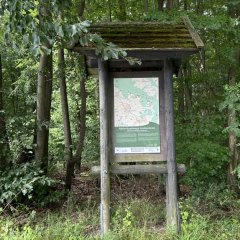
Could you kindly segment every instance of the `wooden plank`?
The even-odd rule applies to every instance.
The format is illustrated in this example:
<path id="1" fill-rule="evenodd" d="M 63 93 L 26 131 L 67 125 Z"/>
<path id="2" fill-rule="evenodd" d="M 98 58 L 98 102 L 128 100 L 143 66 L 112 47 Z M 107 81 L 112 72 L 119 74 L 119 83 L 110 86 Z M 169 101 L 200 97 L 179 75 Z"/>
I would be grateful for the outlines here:
<path id="1" fill-rule="evenodd" d="M 162 60 L 166 58 L 180 58 L 188 56 L 197 53 L 199 50 L 196 48 L 184 48 L 186 49 L 180 48 L 143 48 L 125 48 L 128 57 L 133 57 L 138 58 L 142 60 Z M 94 48 L 82 47 L 77 47 L 79 46 L 75 47 L 74 47 L 70 50 L 78 52 L 94 58 L 97 58 Z"/>
<path id="2" fill-rule="evenodd" d="M 111 33 L 107 32 L 103 32 L 101 33 L 101 37 L 105 38 L 112 38 L 110 39 L 121 38 L 143 38 L 144 36 L 144 39 L 151 38 L 162 40 L 166 40 L 165 41 L 168 39 L 171 40 L 175 38 L 180 38 L 181 41 L 185 39 L 188 40 L 192 40 L 190 36 L 189 32 L 187 29 L 183 32 L 168 32 L 170 33 L 165 32 L 161 33 L 161 38 L 159 38 L 159 33 L 149 31 L 147 35 L 146 36 L 146 32 L 132 32 L 134 33 L 128 32 L 121 32 L 117 33 L 116 31 Z"/>
<path id="3" fill-rule="evenodd" d="M 166 161 L 166 157 L 162 154 L 115 154 L 113 157 L 113 162 L 151 162 L 162 161 Z"/>
<path id="4" fill-rule="evenodd" d="M 175 228 L 178 233 L 179 230 L 179 213 L 178 204 L 177 181 L 177 168 L 175 152 L 175 146 L 174 125 L 174 121 L 173 110 L 174 112 L 173 103 L 173 79 L 172 64 L 172 60 L 166 59 L 164 63 L 164 78 L 165 100 L 165 114 L 166 134 L 167 156 L 167 182 L 166 186 L 167 206 L 166 205 L 167 213 L 167 225 L 171 228 Z"/>
<path id="5" fill-rule="evenodd" d="M 140 68 L 138 69 L 149 67 L 157 67 L 162 68 L 163 66 L 163 61 L 159 60 L 160 61 L 154 60 L 156 61 L 147 60 L 143 60 L 140 65 L 136 63 L 137 64 L 131 65 L 124 59 L 120 59 L 116 60 L 117 59 L 111 59 L 109 62 L 109 69 L 114 68 L 114 69 L 117 68 Z M 97 59 L 93 58 L 88 58 L 87 61 L 87 67 L 90 68 L 98 68 L 98 66 Z"/>
<path id="6" fill-rule="evenodd" d="M 100 152 L 101 174 L 101 208 L 100 206 L 101 212 L 101 232 L 102 236 L 106 234 L 109 230 L 110 226 L 110 180 L 109 157 L 109 143 L 108 120 L 109 115 L 108 102 L 108 83 L 109 79 L 108 74 L 108 65 L 106 61 L 102 61 L 102 59 L 98 57 L 99 75 L 99 89 L 100 111 Z"/>
<path id="7" fill-rule="evenodd" d="M 179 46 L 179 48 L 183 48 L 186 46 L 193 46 L 194 48 L 194 43 L 192 39 L 192 38 L 189 37 L 188 39 L 178 39 L 177 37 L 172 39 L 163 39 L 165 38 L 157 39 L 148 37 L 142 38 L 127 37 L 129 38 L 124 37 L 118 38 L 105 37 L 103 38 L 107 41 L 111 41 L 116 44 L 126 45 L 126 47 L 133 48 L 137 46 L 138 47 L 152 47 L 152 48 L 160 46 L 161 47 L 167 47 L 174 48 L 175 46 Z"/>
<path id="8" fill-rule="evenodd" d="M 183 28 L 186 26 L 181 22 L 183 21 L 173 22 L 168 21 L 162 22 L 158 22 L 154 21 L 156 22 L 107 22 L 92 24 L 90 28 L 107 28 L 107 29 L 111 28 L 116 29 L 116 27 L 120 28 L 121 30 L 122 26 L 124 29 L 128 29 L 128 27 L 132 27 L 134 28 L 138 27 L 143 28 L 145 28 L 146 26 L 147 29 L 152 27 L 156 27 L 156 29 L 163 28 L 167 28 L 171 27 L 178 28 Z M 140 28 L 137 28 L 138 29 Z"/>
<path id="9" fill-rule="evenodd" d="M 119 174 L 123 175 L 132 174 L 166 174 L 167 172 L 167 166 L 166 164 L 162 164 L 140 165 L 118 165 L 116 164 L 111 166 L 111 174 Z M 91 174 L 95 176 L 100 174 L 100 166 L 93 166 L 91 169 Z M 179 164 L 178 163 L 177 168 L 178 173 L 184 174 L 186 172 L 186 168 L 184 164 Z"/>
<path id="10" fill-rule="evenodd" d="M 160 138 L 161 148 L 162 158 L 166 160 L 167 160 L 166 151 L 167 151 L 166 140 L 166 135 L 165 118 L 165 101 L 164 84 L 164 72 L 162 71 L 159 78 L 159 98 L 160 102 L 159 106 L 160 126 L 160 132 L 161 140 Z"/>
<path id="11" fill-rule="evenodd" d="M 197 47 L 197 48 L 201 48 L 200 49 L 204 47 L 204 44 L 199 35 L 193 26 L 189 18 L 187 17 L 189 16 L 185 16 L 184 18 L 183 16 L 183 20 L 189 31 L 189 32 Z"/>

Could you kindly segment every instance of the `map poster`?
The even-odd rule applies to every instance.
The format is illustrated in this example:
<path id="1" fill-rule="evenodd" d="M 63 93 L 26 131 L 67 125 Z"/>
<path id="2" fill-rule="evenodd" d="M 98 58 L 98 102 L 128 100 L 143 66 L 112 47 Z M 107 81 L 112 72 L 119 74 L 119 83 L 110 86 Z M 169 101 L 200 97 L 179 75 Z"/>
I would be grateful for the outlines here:
<path id="1" fill-rule="evenodd" d="M 114 131 L 115 153 L 160 153 L 160 135 L 159 112 L 159 78 L 114 78 Z"/>

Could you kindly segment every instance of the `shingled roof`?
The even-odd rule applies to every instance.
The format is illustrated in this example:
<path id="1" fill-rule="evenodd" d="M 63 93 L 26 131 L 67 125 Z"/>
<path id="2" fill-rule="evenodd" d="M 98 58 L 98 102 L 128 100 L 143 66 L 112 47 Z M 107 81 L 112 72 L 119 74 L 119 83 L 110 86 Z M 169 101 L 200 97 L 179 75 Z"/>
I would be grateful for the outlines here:
<path id="1" fill-rule="evenodd" d="M 198 34 L 192 25 L 188 17 L 183 17 L 178 23 L 168 22 L 117 22 L 94 24 L 90 26 L 90 32 L 99 34 L 102 38 L 108 42 L 112 42 L 120 47 L 125 49 L 129 52 L 143 51 L 150 50 L 155 52 L 157 51 L 172 52 L 176 51 L 177 52 L 189 52 L 186 54 L 191 54 L 196 52 L 205 46 L 204 45 Z M 78 51 L 82 51 L 87 50 L 94 49 L 94 47 L 87 47 L 83 48 L 77 44 L 73 48 L 73 50 Z"/>
<path id="2" fill-rule="evenodd" d="M 172 23 L 150 22 L 134 22 L 120 23 L 96 24 L 89 28 L 91 32 L 99 34 L 104 39 L 109 42 L 116 44 L 120 47 L 126 49 L 180 49 L 191 49 L 202 48 L 203 44 L 200 38 L 192 26 L 190 22 L 187 18 L 182 19 L 184 20 L 176 24 Z"/>

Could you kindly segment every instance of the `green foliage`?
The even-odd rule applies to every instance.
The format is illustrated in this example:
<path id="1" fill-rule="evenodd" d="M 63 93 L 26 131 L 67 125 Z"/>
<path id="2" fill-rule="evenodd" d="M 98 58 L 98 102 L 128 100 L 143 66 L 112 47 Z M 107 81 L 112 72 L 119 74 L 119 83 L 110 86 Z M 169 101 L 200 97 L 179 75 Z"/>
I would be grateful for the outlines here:
<path id="1" fill-rule="evenodd" d="M 0 9 L 0 16 L 7 16 L 8 18 L 5 25 L 4 39 L 16 49 L 20 48 L 20 44 L 23 44 L 29 47 L 36 56 L 44 52 L 48 54 L 52 52 L 51 48 L 55 45 L 67 47 L 70 47 L 70 45 L 78 43 L 82 46 L 96 45 L 96 54 L 101 56 L 105 61 L 112 58 L 117 59 L 120 57 L 126 58 L 126 52 L 112 43 L 105 42 L 99 35 L 95 34 L 89 33 L 88 28 L 91 23 L 87 20 L 75 23 L 69 23 L 70 21 L 64 13 L 71 10 L 71 2 L 67 5 L 65 1 L 57 1 L 59 0 L 42 2 L 31 0 L 32 1 L 16 0 L 3 0 Z M 19 41 L 19 36 L 20 38 L 23 41 Z"/>
<path id="2" fill-rule="evenodd" d="M 184 182 L 192 187 L 197 188 L 205 186 L 212 183 L 216 183 L 225 182 L 226 178 L 225 172 L 226 170 L 225 166 L 228 160 L 228 151 L 224 144 L 224 135 L 222 132 L 221 125 L 215 124 L 219 121 L 221 121 L 221 116 L 206 117 L 208 116 L 203 117 L 199 116 L 191 119 L 190 123 L 183 124 L 177 121 L 176 136 L 177 146 L 176 144 L 177 158 L 178 162 L 185 163 L 187 167 L 187 171 L 184 177 Z"/>
<path id="3" fill-rule="evenodd" d="M 0 203 L 3 206 L 7 206 L 16 203 L 22 202 L 29 203 L 34 202 L 44 204 L 50 202 L 54 202 L 58 201 L 62 194 L 54 192 L 51 193 L 50 190 L 56 185 L 56 181 L 44 175 L 42 170 L 34 163 L 27 163 L 18 165 L 2 172 L 0 172 L 0 184 L 1 188 Z"/>
<path id="4" fill-rule="evenodd" d="M 238 188 L 240 188 L 240 164 L 238 164 L 237 169 L 236 167 L 235 172 L 237 176 L 238 184 Z"/>
<path id="5" fill-rule="evenodd" d="M 100 145 L 99 118 L 99 101 L 97 97 L 98 97 L 98 84 L 97 79 L 93 78 L 89 78 L 87 82 L 86 81 L 87 101 L 87 106 L 86 125 L 86 129 L 85 146 L 83 150 L 83 159 L 84 161 L 89 163 L 95 160 L 95 161 L 99 159 L 100 152 L 99 143 Z"/>
<path id="6" fill-rule="evenodd" d="M 187 207 L 189 211 L 191 211 L 195 208 L 200 210 L 201 211 L 206 212 L 212 216 L 210 217 L 223 217 L 226 212 L 235 212 L 237 213 L 239 211 L 240 203 L 238 199 L 237 198 L 237 194 L 231 190 L 225 185 L 221 184 L 211 184 L 211 185 L 207 187 L 207 186 L 197 189 L 194 190 L 191 197 L 188 198 L 185 202 L 185 207 Z M 189 207 L 186 206 L 191 206 L 191 210 Z"/>
<path id="7" fill-rule="evenodd" d="M 127 231 L 128 228 L 131 228 L 136 220 L 133 215 L 129 208 L 118 208 L 113 218 L 113 225 L 114 223 L 116 230 L 120 225 L 123 231 Z"/>
<path id="8" fill-rule="evenodd" d="M 203 240 L 207 239 L 211 240 L 218 239 L 222 240 L 239 239 L 240 235 L 240 228 L 239 207 L 235 211 L 227 212 L 221 216 L 211 215 L 214 213 L 205 209 L 205 205 L 209 204 L 212 197 L 204 199 L 207 201 L 201 203 L 195 198 L 191 198 L 185 199 L 180 202 L 180 206 L 182 215 L 182 230 L 180 236 L 178 236 L 166 229 L 163 225 L 155 223 L 151 224 L 145 222 L 141 222 L 138 218 L 143 219 L 147 209 L 152 209 L 152 206 L 163 208 L 165 204 L 154 203 L 149 200 L 134 200 L 118 202 L 113 204 L 113 209 L 117 209 L 113 213 L 114 224 L 112 226 L 112 230 L 102 239 L 109 240 L 120 240 L 124 239 L 135 240 L 156 240 L 154 239 L 171 240 L 177 239 L 182 240 Z M 96 202 L 92 200 L 88 201 L 85 205 L 80 208 L 76 205 L 75 199 L 69 199 L 65 207 L 61 208 L 61 212 L 56 213 L 56 211 L 38 214 L 38 211 L 34 214 L 33 218 L 29 215 L 26 222 L 19 227 L 16 223 L 16 219 L 12 219 L 0 217 L 0 239 L 21 239 L 27 240 L 38 239 L 48 239 L 59 240 L 64 239 L 79 240 L 83 239 L 86 240 L 101 239 L 98 222 L 99 216 L 99 210 Z M 215 198 L 215 203 L 217 203 L 217 196 L 219 191 L 211 193 Z M 135 205 L 142 206 L 137 215 Z M 238 201 L 235 197 L 230 201 Z M 216 187 L 210 190 L 215 191 Z"/>
<path id="9" fill-rule="evenodd" d="M 180 240 L 190 239 L 220 239 L 224 240 L 233 239 L 239 239 L 239 224 L 240 220 L 239 217 L 240 203 L 235 193 L 226 188 L 226 186 L 212 184 L 209 188 L 201 189 L 195 191 L 189 198 L 185 199 L 180 202 L 180 206 L 182 222 L 182 230 Z"/>
<path id="10" fill-rule="evenodd" d="M 233 219 L 212 220 L 207 216 L 203 216 L 199 214 L 194 214 L 189 218 L 184 218 L 188 215 L 185 215 L 183 218 L 182 227 L 182 231 L 180 239 L 183 240 L 188 240 L 192 239 L 197 240 L 203 240 L 207 239 L 211 240 L 218 239 L 224 240 L 235 239 L 239 239 L 239 220 L 233 218 Z M 183 213 L 186 214 L 186 212 Z"/>
<path id="11" fill-rule="evenodd" d="M 237 85 L 231 86 L 226 85 L 225 88 L 225 98 L 223 102 L 221 103 L 220 108 L 221 111 L 225 111 L 229 109 L 230 109 L 236 113 L 236 117 L 235 122 L 232 123 L 232 124 L 225 128 L 224 132 L 226 133 L 233 132 L 239 137 L 240 135 L 240 131 L 239 127 L 240 123 L 240 118 L 238 117 L 240 112 L 240 100 L 239 102 L 240 96 L 240 83 L 235 84 Z"/>

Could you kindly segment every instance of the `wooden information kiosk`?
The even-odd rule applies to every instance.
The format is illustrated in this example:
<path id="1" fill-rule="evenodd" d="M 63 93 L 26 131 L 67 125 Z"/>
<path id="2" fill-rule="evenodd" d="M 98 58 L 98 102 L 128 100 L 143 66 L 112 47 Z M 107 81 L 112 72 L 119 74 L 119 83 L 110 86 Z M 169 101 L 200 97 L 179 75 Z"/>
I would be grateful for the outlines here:
<path id="1" fill-rule="evenodd" d="M 93 172 L 101 174 L 101 232 L 103 236 L 109 229 L 110 225 L 110 174 L 166 174 L 166 199 L 167 225 L 174 228 L 178 231 L 180 227 L 179 216 L 177 186 L 177 172 L 185 172 L 184 165 L 176 164 L 174 131 L 173 98 L 173 75 L 178 71 L 182 58 L 196 53 L 204 47 L 203 43 L 186 16 L 178 23 L 161 23 L 157 22 L 145 23 L 118 23 L 96 24 L 90 28 L 91 32 L 100 34 L 105 40 L 116 44 L 127 51 L 128 56 L 140 59 L 142 64 L 131 65 L 124 59 L 103 61 L 101 57 L 96 56 L 93 48 L 85 48 L 76 45 L 72 50 L 82 52 L 86 55 L 89 74 L 94 72 L 94 68 L 98 69 L 99 83 L 100 113 L 100 167 L 93 167 Z M 135 165 L 123 164 L 134 161 Z"/>

